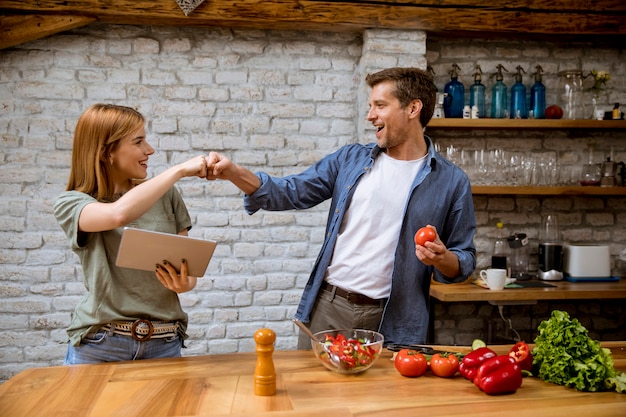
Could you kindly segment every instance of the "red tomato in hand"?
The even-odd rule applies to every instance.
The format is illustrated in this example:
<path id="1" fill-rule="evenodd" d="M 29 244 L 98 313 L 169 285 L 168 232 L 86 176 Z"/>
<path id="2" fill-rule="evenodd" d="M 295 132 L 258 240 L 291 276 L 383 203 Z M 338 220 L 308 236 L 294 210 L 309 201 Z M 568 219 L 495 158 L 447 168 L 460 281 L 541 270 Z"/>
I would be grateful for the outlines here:
<path id="1" fill-rule="evenodd" d="M 395 367 L 402 376 L 409 377 L 418 377 L 424 374 L 428 367 L 428 362 L 425 356 L 421 353 L 414 350 L 404 348 L 400 350 L 396 355 L 394 362 Z"/>
<path id="2" fill-rule="evenodd" d="M 436 353 L 431 357 L 430 364 L 431 371 L 436 375 L 440 377 L 450 377 L 456 374 L 459 368 L 459 360 L 457 356 L 453 354 L 444 354 Z"/>
<path id="3" fill-rule="evenodd" d="M 436 238 L 436 232 L 430 227 L 426 226 L 419 229 L 416 233 L 414 237 L 414 242 L 418 245 L 424 246 L 425 243 L 434 241 Z"/>

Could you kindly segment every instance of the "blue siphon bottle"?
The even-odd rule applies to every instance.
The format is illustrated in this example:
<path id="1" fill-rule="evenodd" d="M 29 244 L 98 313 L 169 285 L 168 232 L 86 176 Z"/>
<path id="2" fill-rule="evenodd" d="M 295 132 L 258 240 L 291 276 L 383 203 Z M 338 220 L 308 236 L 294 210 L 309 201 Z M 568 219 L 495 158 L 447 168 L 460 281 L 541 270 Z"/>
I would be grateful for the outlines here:
<path id="1" fill-rule="evenodd" d="M 542 82 L 542 74 L 543 70 L 541 66 L 537 64 L 536 68 L 536 72 L 533 74 L 535 78 L 535 83 L 531 86 L 530 93 L 530 109 L 533 113 L 533 117 L 539 119 L 545 119 L 546 97 L 546 88 Z"/>
<path id="2" fill-rule="evenodd" d="M 509 72 L 501 64 L 497 64 L 497 72 L 491 75 L 491 77 L 496 77 L 496 82 L 492 88 L 491 103 L 491 118 L 504 118 L 508 107 L 507 98 L 507 88 L 503 81 L 503 77 L 502 70 Z"/>
<path id="3" fill-rule="evenodd" d="M 485 85 L 481 83 L 482 71 L 480 65 L 476 65 L 476 71 L 474 74 L 474 84 L 470 88 L 470 108 L 474 108 L 475 105 L 478 110 L 478 118 L 486 118 L 485 99 Z"/>
<path id="4" fill-rule="evenodd" d="M 445 118 L 462 118 L 464 105 L 464 87 L 462 83 L 458 81 L 458 72 L 460 69 L 456 63 L 454 63 L 450 72 L 451 80 L 444 86 L 444 92 L 447 93 L 450 101 L 448 105 L 444 107 Z"/>
<path id="5" fill-rule="evenodd" d="M 528 112 L 526 104 L 526 88 L 522 81 L 523 79 L 522 72 L 526 73 L 521 66 L 516 66 L 517 71 L 515 75 L 515 84 L 511 87 L 511 93 L 510 118 L 517 118 L 526 119 L 528 116 Z"/>

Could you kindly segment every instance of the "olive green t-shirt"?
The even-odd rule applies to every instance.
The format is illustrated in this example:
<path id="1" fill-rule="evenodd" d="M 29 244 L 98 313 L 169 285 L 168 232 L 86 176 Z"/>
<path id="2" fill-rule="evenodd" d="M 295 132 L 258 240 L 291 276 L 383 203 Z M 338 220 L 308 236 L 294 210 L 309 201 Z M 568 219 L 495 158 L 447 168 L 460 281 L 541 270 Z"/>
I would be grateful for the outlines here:
<path id="1" fill-rule="evenodd" d="M 87 204 L 97 202 L 92 196 L 78 191 L 66 191 L 58 197 L 54 205 L 54 213 L 59 224 L 68 238 L 71 249 L 79 257 L 83 272 L 83 278 L 87 293 L 76 308 L 68 332 L 70 342 L 74 345 L 78 345 L 84 336 L 105 324 L 118 320 L 150 319 L 171 322 L 178 321 L 181 325 L 181 335 L 185 338 L 188 319 L 187 314 L 183 311 L 177 294 L 162 285 L 153 271 L 146 271 L 117 267 L 115 263 L 121 239 L 123 228 L 117 228 L 109 231 L 90 233 L 78 232 L 78 219 L 82 210 Z M 176 188 L 172 187 L 163 197 L 142 216 L 127 226 L 155 231 L 175 234 L 183 230 L 191 228 L 191 219 L 182 198 Z"/>

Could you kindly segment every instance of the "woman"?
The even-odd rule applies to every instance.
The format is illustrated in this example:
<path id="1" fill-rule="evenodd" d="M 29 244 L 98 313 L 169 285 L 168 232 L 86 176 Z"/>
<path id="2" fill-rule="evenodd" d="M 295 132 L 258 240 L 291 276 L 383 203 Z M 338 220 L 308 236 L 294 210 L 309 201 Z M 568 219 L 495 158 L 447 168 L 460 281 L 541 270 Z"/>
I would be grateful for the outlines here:
<path id="1" fill-rule="evenodd" d="M 115 262 L 124 225 L 156 231 L 186 235 L 191 226 L 190 216 L 178 191 L 173 187 L 177 180 L 191 176 L 205 177 L 207 172 L 205 160 L 200 156 L 170 168 L 150 180 L 146 180 L 149 156 L 155 152 L 146 140 L 144 117 L 134 109 L 116 105 L 94 104 L 80 116 L 75 131 L 70 175 L 66 191 L 55 201 L 54 210 L 57 221 L 68 237 L 71 249 L 80 259 L 87 293 L 77 307 L 68 331 L 69 343 L 65 364 L 77 364 L 180 356 L 188 321 L 186 313 L 182 310 L 177 294 L 194 289 L 197 279 L 187 275 L 187 266 L 184 259 L 179 272 L 165 261 L 155 266 L 155 272 L 116 267 Z"/>

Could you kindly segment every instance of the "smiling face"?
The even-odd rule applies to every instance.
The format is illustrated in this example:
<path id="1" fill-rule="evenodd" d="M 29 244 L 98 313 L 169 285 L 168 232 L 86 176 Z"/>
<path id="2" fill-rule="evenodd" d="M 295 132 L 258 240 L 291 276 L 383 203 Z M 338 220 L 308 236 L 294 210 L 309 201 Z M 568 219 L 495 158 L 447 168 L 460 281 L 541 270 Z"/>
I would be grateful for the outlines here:
<path id="1" fill-rule="evenodd" d="M 111 165 L 111 171 L 116 187 L 122 188 L 127 187 L 128 181 L 132 179 L 144 179 L 147 175 L 148 159 L 154 152 L 154 148 L 151 147 L 146 140 L 145 128 L 142 124 L 137 130 L 120 140 L 113 151 L 109 154 L 109 161 Z M 121 189 L 114 192 L 120 192 L 127 191 L 126 189 Z"/>
<path id="2" fill-rule="evenodd" d="M 421 108 L 421 101 L 415 100 L 405 107 L 403 107 L 397 97 L 393 94 L 395 86 L 394 81 L 384 81 L 373 86 L 370 95 L 369 105 L 370 107 L 367 118 L 377 129 L 376 134 L 377 142 L 379 147 L 385 148 L 390 156 L 393 156 L 394 148 L 401 147 L 410 141 L 413 142 L 416 132 L 416 128 L 420 127 L 417 117 Z"/>

